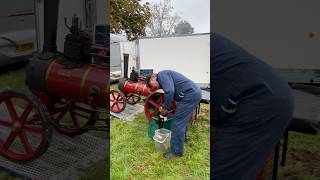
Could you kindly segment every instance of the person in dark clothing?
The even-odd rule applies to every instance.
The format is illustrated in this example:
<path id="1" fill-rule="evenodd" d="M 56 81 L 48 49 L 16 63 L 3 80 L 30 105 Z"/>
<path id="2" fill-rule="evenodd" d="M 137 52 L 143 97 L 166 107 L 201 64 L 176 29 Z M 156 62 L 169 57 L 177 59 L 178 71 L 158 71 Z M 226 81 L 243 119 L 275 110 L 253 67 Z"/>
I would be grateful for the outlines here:
<path id="1" fill-rule="evenodd" d="M 213 34 L 211 37 L 211 84 L 213 84 L 212 99 L 213 97 L 212 112 L 212 118 L 214 134 L 213 140 L 212 159 L 212 175 L 214 180 L 254 180 L 264 165 L 267 159 L 271 154 L 273 149 L 290 123 L 294 108 L 293 97 L 290 85 L 274 72 L 273 68 L 257 58 L 230 40 L 218 34 Z"/>
<path id="2" fill-rule="evenodd" d="M 188 123 L 188 121 L 192 115 L 192 113 L 200 102 L 202 93 L 199 87 L 192 81 L 183 75 L 177 72 L 170 70 L 165 70 L 151 75 L 146 78 L 147 85 L 150 87 L 157 87 L 164 90 L 164 100 L 163 109 L 160 115 L 166 117 L 171 110 L 172 101 L 177 101 L 176 109 L 173 117 L 172 124 L 171 152 L 166 153 L 164 154 L 165 158 L 178 157 L 183 155 L 183 150 L 185 139 L 186 130 Z"/>

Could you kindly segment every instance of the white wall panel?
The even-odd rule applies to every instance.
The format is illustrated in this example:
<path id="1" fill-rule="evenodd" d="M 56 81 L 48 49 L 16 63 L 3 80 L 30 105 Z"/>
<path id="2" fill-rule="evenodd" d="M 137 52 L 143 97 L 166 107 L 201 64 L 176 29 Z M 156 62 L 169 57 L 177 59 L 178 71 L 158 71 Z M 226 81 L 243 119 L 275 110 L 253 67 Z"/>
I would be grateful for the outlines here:
<path id="1" fill-rule="evenodd" d="M 263 60 L 267 62 L 276 68 L 320 69 L 320 26 L 319 22 L 320 16 L 320 1 L 316 0 L 310 0 L 306 1 L 300 0 L 270 0 L 266 1 L 248 0 L 235 1 L 233 0 L 215 0 L 213 7 L 213 25 L 214 31 L 227 36 Z M 309 39 L 309 33 L 314 33 L 315 37 Z"/>
<path id="2" fill-rule="evenodd" d="M 201 34 L 197 35 L 161 38 L 143 39 L 139 39 L 139 53 L 140 69 L 154 69 L 154 72 L 158 72 L 162 70 L 174 70 L 181 73 L 185 75 L 189 78 L 197 83 L 210 83 L 210 39 L 209 34 Z"/>

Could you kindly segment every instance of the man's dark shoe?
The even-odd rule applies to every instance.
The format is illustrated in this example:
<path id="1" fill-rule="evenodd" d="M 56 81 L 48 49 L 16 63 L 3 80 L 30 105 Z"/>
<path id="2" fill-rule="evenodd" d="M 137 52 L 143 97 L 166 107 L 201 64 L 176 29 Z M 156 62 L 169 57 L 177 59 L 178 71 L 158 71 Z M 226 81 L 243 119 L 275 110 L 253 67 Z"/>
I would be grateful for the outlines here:
<path id="1" fill-rule="evenodd" d="M 165 153 L 164 156 L 166 158 L 180 157 L 184 156 L 182 155 L 184 154 L 175 154 L 171 152 L 167 152 L 169 153 Z"/>

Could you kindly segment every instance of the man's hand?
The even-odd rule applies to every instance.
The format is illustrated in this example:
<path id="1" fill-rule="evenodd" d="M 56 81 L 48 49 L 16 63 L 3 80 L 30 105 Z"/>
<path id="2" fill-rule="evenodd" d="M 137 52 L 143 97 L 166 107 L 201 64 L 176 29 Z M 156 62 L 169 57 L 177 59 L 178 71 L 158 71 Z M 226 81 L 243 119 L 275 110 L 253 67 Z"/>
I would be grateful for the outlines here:
<path id="1" fill-rule="evenodd" d="M 161 112 L 160 117 L 163 116 L 161 117 L 165 117 L 171 112 L 169 110 L 165 109 L 164 108 Z"/>

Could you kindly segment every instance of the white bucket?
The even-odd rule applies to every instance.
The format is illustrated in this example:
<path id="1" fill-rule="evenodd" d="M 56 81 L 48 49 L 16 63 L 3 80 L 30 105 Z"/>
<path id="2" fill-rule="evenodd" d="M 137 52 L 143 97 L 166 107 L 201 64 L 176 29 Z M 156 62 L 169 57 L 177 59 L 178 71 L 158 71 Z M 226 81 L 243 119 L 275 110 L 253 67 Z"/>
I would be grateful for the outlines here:
<path id="1" fill-rule="evenodd" d="M 155 134 L 153 138 L 155 142 L 155 147 L 161 151 L 161 152 L 165 153 L 169 151 L 170 150 L 171 142 L 171 131 L 167 129 L 163 128 L 155 130 Z"/>

